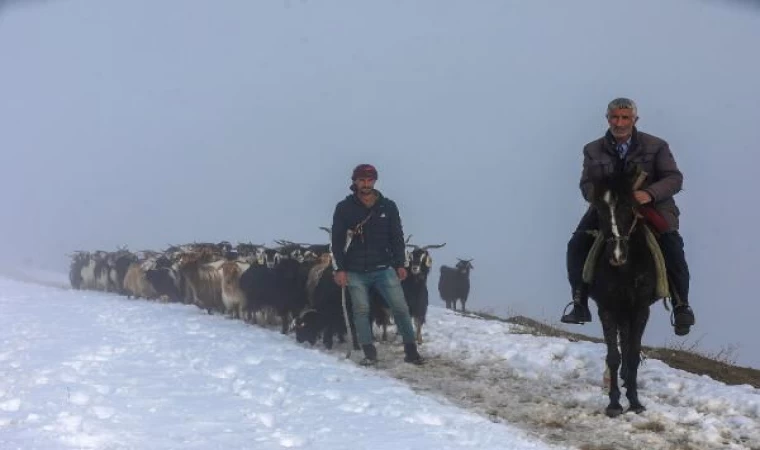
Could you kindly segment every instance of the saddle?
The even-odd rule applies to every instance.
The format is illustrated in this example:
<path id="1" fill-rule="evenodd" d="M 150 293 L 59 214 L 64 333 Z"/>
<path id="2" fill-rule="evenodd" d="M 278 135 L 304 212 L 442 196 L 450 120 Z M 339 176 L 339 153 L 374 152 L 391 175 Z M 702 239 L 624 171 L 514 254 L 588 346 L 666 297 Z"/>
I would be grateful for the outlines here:
<path id="1" fill-rule="evenodd" d="M 661 249 L 654 234 L 649 226 L 644 226 L 645 233 L 647 244 L 655 262 L 656 274 L 657 279 L 656 286 L 656 298 L 662 298 L 671 297 L 665 262 Z M 587 233 L 595 237 L 593 244 L 586 258 L 583 269 L 583 282 L 587 284 L 591 284 L 594 278 L 594 270 L 601 251 L 604 246 L 604 239 L 602 234 L 597 230 L 588 230 Z"/>

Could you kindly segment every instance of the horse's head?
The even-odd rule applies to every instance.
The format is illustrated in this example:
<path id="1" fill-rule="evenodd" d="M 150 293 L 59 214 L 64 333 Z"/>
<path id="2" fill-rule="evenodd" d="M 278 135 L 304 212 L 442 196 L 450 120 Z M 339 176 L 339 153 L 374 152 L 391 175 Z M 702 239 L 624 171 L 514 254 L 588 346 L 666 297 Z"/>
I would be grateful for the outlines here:
<path id="1" fill-rule="evenodd" d="M 638 223 L 637 203 L 633 193 L 639 181 L 640 171 L 635 169 L 599 180 L 594 186 L 593 204 L 598 213 L 600 231 L 605 239 L 604 257 L 608 259 L 610 264 L 617 267 L 625 265 L 628 260 L 630 238 Z"/>

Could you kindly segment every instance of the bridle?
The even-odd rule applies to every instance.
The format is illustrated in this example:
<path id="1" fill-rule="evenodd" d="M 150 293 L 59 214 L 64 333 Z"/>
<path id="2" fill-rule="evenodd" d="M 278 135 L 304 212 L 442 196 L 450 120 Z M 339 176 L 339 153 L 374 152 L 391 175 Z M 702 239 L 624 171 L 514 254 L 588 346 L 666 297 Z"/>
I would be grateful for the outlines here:
<path id="1" fill-rule="evenodd" d="M 632 207 L 634 214 L 634 218 L 630 227 L 628 231 L 625 235 L 612 236 L 607 238 L 606 241 L 609 243 L 619 243 L 628 242 L 632 233 L 634 232 L 635 228 L 638 223 L 639 219 L 644 217 L 638 212 L 637 207 Z"/>
<path id="2" fill-rule="evenodd" d="M 634 216 L 631 226 L 625 235 L 619 235 L 615 236 L 613 231 L 613 236 L 607 238 L 607 242 L 616 244 L 630 241 L 630 237 L 638 223 L 639 219 L 643 217 L 636 206 L 631 206 Z M 634 192 L 640 188 L 647 176 L 647 172 L 642 170 L 638 175 L 632 186 L 632 191 Z M 615 220 L 611 205 L 610 204 L 612 220 Z"/>

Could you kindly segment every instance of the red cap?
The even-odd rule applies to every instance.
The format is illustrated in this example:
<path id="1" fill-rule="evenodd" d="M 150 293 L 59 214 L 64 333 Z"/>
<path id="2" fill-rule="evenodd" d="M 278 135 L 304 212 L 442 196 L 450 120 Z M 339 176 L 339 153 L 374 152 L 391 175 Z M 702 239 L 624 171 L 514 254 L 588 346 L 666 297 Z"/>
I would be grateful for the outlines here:
<path id="1" fill-rule="evenodd" d="M 359 164 L 353 171 L 352 180 L 356 180 L 358 178 L 369 178 L 377 180 L 378 178 L 378 173 L 376 169 L 373 165 L 367 164 Z"/>

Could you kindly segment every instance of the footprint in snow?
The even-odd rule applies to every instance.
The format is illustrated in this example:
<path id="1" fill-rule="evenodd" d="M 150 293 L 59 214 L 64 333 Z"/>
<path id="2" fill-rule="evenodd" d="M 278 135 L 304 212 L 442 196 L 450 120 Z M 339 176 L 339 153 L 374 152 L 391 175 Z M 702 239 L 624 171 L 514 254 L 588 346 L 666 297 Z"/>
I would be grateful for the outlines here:
<path id="1" fill-rule="evenodd" d="M 443 418 L 439 416 L 430 414 L 414 414 L 416 415 L 407 418 L 404 420 L 410 423 L 421 423 L 426 425 L 439 426 L 444 426 L 445 422 Z"/>
<path id="2" fill-rule="evenodd" d="M 299 447 L 305 445 L 305 439 L 298 436 L 287 435 L 283 435 L 277 431 L 273 436 L 279 440 L 279 444 L 284 447 L 288 448 Z"/>
<path id="3" fill-rule="evenodd" d="M 331 390 L 327 390 L 322 393 L 322 396 L 329 400 L 335 401 L 336 400 L 340 400 L 342 397 L 341 393 L 338 391 Z"/>
<path id="4" fill-rule="evenodd" d="M 273 381 L 279 383 L 281 383 L 285 381 L 285 375 L 281 372 L 272 372 L 269 374 L 269 378 Z"/>
<path id="5" fill-rule="evenodd" d="M 17 398 L 14 398 L 0 403 L 0 410 L 7 412 L 15 412 L 19 410 L 21 405 L 21 400 Z"/>
<path id="6" fill-rule="evenodd" d="M 98 418 L 103 420 L 111 418 L 115 413 L 115 409 L 108 407 L 97 406 L 93 406 L 90 410 L 91 414 Z"/>
<path id="7" fill-rule="evenodd" d="M 81 406 L 86 405 L 90 402 L 90 396 L 83 392 L 74 392 L 69 395 L 69 402 L 75 405 Z"/>
<path id="8" fill-rule="evenodd" d="M 223 379 L 230 379 L 235 377 L 237 373 L 237 368 L 234 366 L 229 366 L 216 370 L 211 370 L 210 375 L 216 378 Z"/>
<path id="9" fill-rule="evenodd" d="M 111 393 L 111 389 L 109 386 L 103 385 L 94 385 L 93 387 L 96 391 L 98 393 L 102 395 L 107 395 Z"/>
<path id="10" fill-rule="evenodd" d="M 252 421 L 257 421 L 263 425 L 268 428 L 272 428 L 275 422 L 273 414 L 263 413 L 248 413 L 247 415 Z"/>

